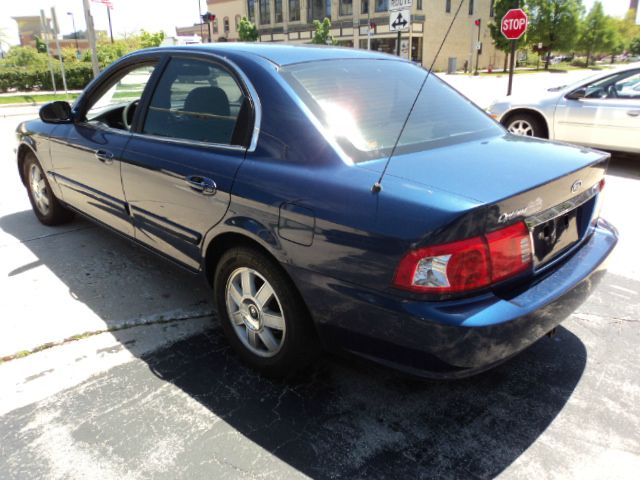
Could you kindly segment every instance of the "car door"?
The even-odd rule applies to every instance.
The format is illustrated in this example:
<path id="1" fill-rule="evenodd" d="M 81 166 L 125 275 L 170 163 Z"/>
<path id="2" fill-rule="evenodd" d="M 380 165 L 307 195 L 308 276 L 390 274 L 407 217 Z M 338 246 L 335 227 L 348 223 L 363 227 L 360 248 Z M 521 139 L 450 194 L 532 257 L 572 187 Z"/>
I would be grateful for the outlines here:
<path id="1" fill-rule="evenodd" d="M 609 76 L 592 83 L 588 84 L 560 99 L 554 117 L 555 139 L 607 149 L 635 152 L 640 151 L 640 145 L 637 139 L 640 134 L 640 90 L 635 89 L 640 75 L 640 70 L 631 70 Z"/>
<path id="2" fill-rule="evenodd" d="M 200 268 L 201 260 L 201 245 L 204 234 L 223 218 L 230 202 L 230 192 L 235 175 L 245 155 L 253 114 L 248 94 L 235 72 L 227 65 L 210 57 L 177 55 L 168 60 L 150 98 L 134 134 L 125 151 L 122 172 L 123 185 L 133 221 L 136 239 L 162 253 L 194 269 Z"/>
<path id="3" fill-rule="evenodd" d="M 75 110 L 73 123 L 60 125 L 52 139 L 51 150 L 54 177 L 59 186 L 62 197 L 65 202 L 90 216 L 123 233 L 133 236 L 133 227 L 127 208 L 121 180 L 121 155 L 131 136 L 129 127 L 140 99 L 157 63 L 157 58 L 131 64 L 108 76 L 88 91 Z"/>

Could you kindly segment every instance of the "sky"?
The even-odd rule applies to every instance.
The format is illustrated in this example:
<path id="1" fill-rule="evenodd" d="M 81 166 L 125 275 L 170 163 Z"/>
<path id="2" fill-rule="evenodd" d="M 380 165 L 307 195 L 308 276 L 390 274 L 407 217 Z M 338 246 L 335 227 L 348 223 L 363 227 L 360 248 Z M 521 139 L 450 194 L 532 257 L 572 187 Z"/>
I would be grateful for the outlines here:
<path id="1" fill-rule="evenodd" d="M 128 34 L 137 32 L 141 29 L 152 31 L 164 30 L 168 35 L 175 35 L 175 27 L 191 25 L 198 22 L 198 0 L 112 0 L 113 8 L 111 15 L 114 36 L 119 37 Z M 73 31 L 71 16 L 66 14 L 71 11 L 75 17 L 76 29 L 85 30 L 85 24 L 82 0 L 0 0 L 0 27 L 9 38 L 9 42 L 13 44 L 18 43 L 16 22 L 10 17 L 19 16 L 38 15 L 42 8 L 49 18 L 51 6 L 55 8 L 61 32 L 67 34 Z M 107 7 L 99 3 L 90 2 L 94 23 L 96 29 L 108 31 Z M 203 10 L 206 8 L 206 0 L 200 0 Z"/>
<path id="2" fill-rule="evenodd" d="M 162 30 L 169 35 L 175 35 L 175 26 L 187 26 L 198 22 L 198 0 L 112 0 L 114 7 L 111 13 L 114 36 L 119 37 L 144 29 L 148 31 Z M 62 34 L 73 32 L 71 17 L 66 12 L 73 12 L 78 30 L 84 30 L 85 24 L 81 0 L 0 0 L 0 27 L 8 37 L 10 44 L 18 44 L 16 23 L 10 18 L 14 16 L 39 15 L 40 9 L 45 9 L 48 17 L 51 6 L 55 7 Z M 611 16 L 623 17 L 629 7 L 629 0 L 602 0 L 605 12 Z M 108 30 L 106 7 L 102 4 L 90 2 L 96 30 Z M 587 12 L 596 0 L 582 0 Z M 204 9 L 205 0 L 199 0 Z"/>

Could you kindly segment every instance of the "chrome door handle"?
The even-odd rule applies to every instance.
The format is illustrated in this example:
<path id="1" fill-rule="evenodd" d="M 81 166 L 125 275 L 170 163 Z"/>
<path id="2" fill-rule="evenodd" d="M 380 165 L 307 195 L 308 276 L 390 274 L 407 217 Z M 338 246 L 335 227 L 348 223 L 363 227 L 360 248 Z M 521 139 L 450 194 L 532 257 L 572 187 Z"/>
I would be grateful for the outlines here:
<path id="1" fill-rule="evenodd" d="M 627 111 L 627 115 L 631 116 L 632 117 L 636 117 L 640 116 L 640 110 L 634 110 L 630 111 Z"/>
<path id="2" fill-rule="evenodd" d="M 196 175 L 186 177 L 186 180 L 191 189 L 205 195 L 214 195 L 217 191 L 217 187 L 216 183 L 212 179 Z"/>
<path id="3" fill-rule="evenodd" d="M 101 162 L 107 164 L 112 164 L 114 156 L 113 153 L 105 150 L 100 149 L 95 152 L 95 157 Z"/>

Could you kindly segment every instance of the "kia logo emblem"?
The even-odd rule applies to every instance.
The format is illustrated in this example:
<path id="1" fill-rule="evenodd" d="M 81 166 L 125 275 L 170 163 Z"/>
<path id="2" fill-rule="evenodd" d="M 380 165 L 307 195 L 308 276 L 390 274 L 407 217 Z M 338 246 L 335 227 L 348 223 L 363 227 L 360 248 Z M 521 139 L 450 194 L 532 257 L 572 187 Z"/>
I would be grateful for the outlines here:
<path id="1" fill-rule="evenodd" d="M 578 180 L 574 182 L 571 187 L 571 191 L 572 193 L 576 193 L 581 187 L 582 185 L 582 181 L 580 180 Z"/>

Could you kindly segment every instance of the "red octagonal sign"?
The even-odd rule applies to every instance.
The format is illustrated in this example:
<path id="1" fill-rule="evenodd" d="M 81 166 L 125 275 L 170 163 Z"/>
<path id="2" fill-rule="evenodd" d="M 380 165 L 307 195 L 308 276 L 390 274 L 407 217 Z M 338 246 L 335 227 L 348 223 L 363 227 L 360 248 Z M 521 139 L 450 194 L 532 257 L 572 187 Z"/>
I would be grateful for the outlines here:
<path id="1" fill-rule="evenodd" d="M 516 40 L 520 38 L 526 32 L 528 24 L 528 17 L 522 9 L 511 9 L 503 16 L 501 23 L 501 32 L 507 39 Z"/>

